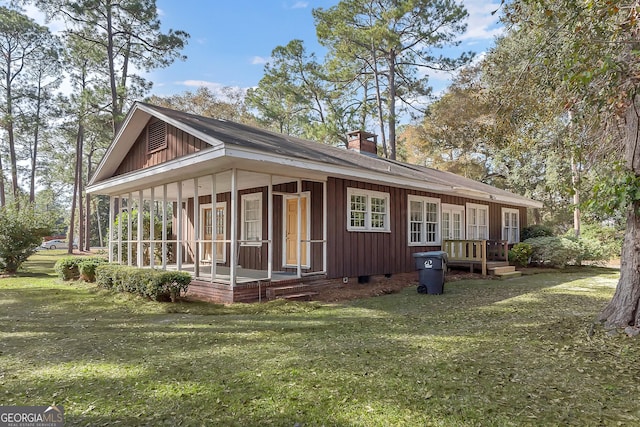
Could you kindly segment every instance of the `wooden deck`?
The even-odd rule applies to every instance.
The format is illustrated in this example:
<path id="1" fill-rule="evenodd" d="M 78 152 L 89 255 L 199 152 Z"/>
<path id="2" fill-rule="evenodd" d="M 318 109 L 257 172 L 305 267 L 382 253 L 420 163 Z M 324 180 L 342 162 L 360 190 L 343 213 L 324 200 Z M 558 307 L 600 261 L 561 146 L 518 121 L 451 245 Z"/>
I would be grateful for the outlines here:
<path id="1" fill-rule="evenodd" d="M 477 266 L 483 275 L 487 275 L 487 272 L 493 268 L 499 267 L 508 266 L 508 241 L 474 240 L 444 240 L 442 244 L 442 250 L 446 252 L 448 256 L 448 266 L 468 266 L 472 273 Z"/>

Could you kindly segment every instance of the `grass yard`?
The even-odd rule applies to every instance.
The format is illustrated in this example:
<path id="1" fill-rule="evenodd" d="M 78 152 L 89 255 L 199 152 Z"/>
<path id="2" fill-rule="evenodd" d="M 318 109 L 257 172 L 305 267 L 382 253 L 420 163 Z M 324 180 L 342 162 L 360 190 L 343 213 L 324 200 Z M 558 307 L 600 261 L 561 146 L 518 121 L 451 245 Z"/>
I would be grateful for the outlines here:
<path id="1" fill-rule="evenodd" d="M 339 304 L 276 302 L 264 304 L 221 306 L 198 303 L 160 304 L 129 296 L 111 294 L 90 285 L 61 283 L 50 271 L 57 256 L 56 251 L 38 252 L 20 277 L 0 279 L 0 405 L 64 405 L 66 426 L 146 425 L 151 426 L 267 425 L 288 426 L 378 426 L 639 425 L 640 363 L 639 341 L 622 336 L 607 337 L 593 322 L 602 306 L 610 299 L 617 281 L 617 271 L 594 268 L 540 274 L 504 281 L 463 281 L 446 284 L 444 296 L 418 295 L 413 286 L 400 293 Z"/>

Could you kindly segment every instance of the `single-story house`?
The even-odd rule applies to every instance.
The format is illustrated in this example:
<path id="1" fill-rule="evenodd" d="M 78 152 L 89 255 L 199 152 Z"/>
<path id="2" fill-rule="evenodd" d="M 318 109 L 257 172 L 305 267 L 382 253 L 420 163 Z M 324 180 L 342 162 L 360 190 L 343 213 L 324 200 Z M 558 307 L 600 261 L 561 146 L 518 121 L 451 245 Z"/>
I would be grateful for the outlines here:
<path id="1" fill-rule="evenodd" d="M 225 302 L 256 300 L 277 283 L 366 280 L 373 276 L 389 276 L 416 271 L 412 253 L 441 249 L 445 240 L 518 242 L 521 225 L 527 224 L 527 208 L 541 208 L 540 202 L 447 172 L 377 157 L 375 135 L 360 131 L 349 134 L 349 150 L 309 141 L 242 124 L 195 115 L 138 102 L 127 115 L 122 126 L 91 179 L 87 192 L 110 196 L 109 260 L 144 267 L 190 271 L 195 279 L 191 284 L 214 300 Z"/>

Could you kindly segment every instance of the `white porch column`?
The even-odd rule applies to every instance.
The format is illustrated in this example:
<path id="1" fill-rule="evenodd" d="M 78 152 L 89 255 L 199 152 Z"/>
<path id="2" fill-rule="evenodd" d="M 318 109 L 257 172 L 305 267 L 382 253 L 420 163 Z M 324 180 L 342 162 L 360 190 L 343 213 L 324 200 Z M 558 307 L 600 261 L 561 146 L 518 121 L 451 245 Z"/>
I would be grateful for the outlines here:
<path id="1" fill-rule="evenodd" d="M 138 204 L 137 227 L 137 260 L 136 264 L 138 268 L 142 268 L 144 263 L 143 252 L 143 242 L 142 244 L 143 236 L 143 212 L 144 208 L 143 197 L 143 191 L 139 189 L 138 196 Z"/>
<path id="2" fill-rule="evenodd" d="M 132 259 L 132 209 L 133 205 L 132 200 L 132 193 L 128 193 L 127 202 L 127 213 L 128 211 L 127 218 L 128 223 L 127 234 L 127 265 L 131 266 L 133 262 Z"/>
<path id="3" fill-rule="evenodd" d="M 123 259 L 122 246 L 122 229 L 123 231 L 122 224 L 123 218 L 122 216 L 124 200 L 122 196 L 119 196 L 118 219 L 118 224 L 117 255 L 118 264 L 122 264 Z"/>
<path id="4" fill-rule="evenodd" d="M 199 181 L 197 177 L 193 179 L 194 187 L 194 214 L 193 218 L 194 228 L 194 246 L 193 250 L 194 256 L 194 274 L 197 279 L 200 275 L 200 224 L 199 219 L 200 211 L 199 196 L 198 185 Z M 215 212 L 215 209 L 212 211 Z"/>
<path id="5" fill-rule="evenodd" d="M 302 271 L 301 266 L 302 262 L 301 258 L 302 252 L 302 220 L 301 216 L 302 208 L 301 203 L 302 183 L 299 178 L 297 181 L 297 192 L 296 196 L 297 200 L 297 239 L 296 244 L 297 260 L 296 273 L 298 278 L 302 278 Z M 306 220 L 309 221 L 309 219 Z"/>
<path id="6" fill-rule="evenodd" d="M 176 232 L 177 238 L 176 256 L 177 270 L 182 271 L 183 238 L 183 223 L 182 200 L 182 181 L 177 181 L 177 212 L 174 214 L 177 215 L 177 228 Z"/>
<path id="7" fill-rule="evenodd" d="M 273 210 L 274 206 L 273 201 L 273 175 L 269 174 L 269 181 L 267 201 L 268 205 L 267 207 L 268 211 L 268 260 L 267 271 L 268 279 L 272 279 L 273 265 Z"/>
<path id="8" fill-rule="evenodd" d="M 217 208 L 216 179 L 215 174 L 210 175 L 211 193 L 212 217 L 212 240 L 217 240 Z M 212 244 L 212 248 L 211 275 L 210 281 L 212 284 L 215 279 L 217 272 L 217 243 L 213 242 L 207 244 Z M 224 242 L 223 245 L 227 245 Z M 226 223 L 224 226 L 226 227 Z"/>
<path id="9" fill-rule="evenodd" d="M 166 271 L 167 263 L 167 184 L 163 184 L 162 209 L 162 265 L 162 269 Z"/>
<path id="10" fill-rule="evenodd" d="M 238 215 L 238 206 L 237 193 L 238 189 L 237 176 L 237 169 L 233 167 L 231 174 L 231 229 L 230 266 L 230 277 L 231 287 L 235 287 L 236 282 L 238 255 L 238 239 L 237 235 Z"/>
<path id="11" fill-rule="evenodd" d="M 113 262 L 113 250 L 114 230 L 113 228 L 115 211 L 114 213 L 115 203 L 115 199 L 113 196 L 109 196 L 109 219 L 107 247 L 108 247 L 108 262 L 111 263 Z"/>
<path id="12" fill-rule="evenodd" d="M 150 202 L 150 222 L 149 241 L 150 267 L 154 269 L 155 261 L 155 241 L 154 243 L 155 237 L 155 187 L 151 187 Z"/>

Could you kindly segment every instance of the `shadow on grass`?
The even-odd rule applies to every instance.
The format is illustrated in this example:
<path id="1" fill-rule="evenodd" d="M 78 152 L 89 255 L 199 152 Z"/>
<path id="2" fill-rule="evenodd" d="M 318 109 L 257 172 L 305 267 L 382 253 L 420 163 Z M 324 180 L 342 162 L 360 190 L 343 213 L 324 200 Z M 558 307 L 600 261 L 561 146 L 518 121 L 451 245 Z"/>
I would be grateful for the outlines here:
<path id="1" fill-rule="evenodd" d="M 342 304 L 325 305 L 281 302 L 256 308 L 257 313 L 246 313 L 251 307 L 224 307 L 225 315 L 215 316 L 190 313 L 162 313 L 161 308 L 149 313 L 133 312 L 128 301 L 123 302 L 80 285 L 33 289 L 26 286 L 0 290 L 1 311 L 0 370 L 4 378 L 5 397 L 21 404 L 60 403 L 66 407 L 68 425 L 178 425 L 292 425 L 296 423 L 311 425 L 479 425 L 608 423 L 619 409 L 632 401 L 615 400 L 618 394 L 632 396 L 637 386 L 632 374 L 624 378 L 613 376 L 622 366 L 599 365 L 588 357 L 595 351 L 583 331 L 608 295 L 601 288 L 582 292 L 571 289 L 588 286 L 589 274 L 541 275 L 529 280 L 448 283 L 443 296 L 419 295 L 412 288 L 396 294 Z"/>

